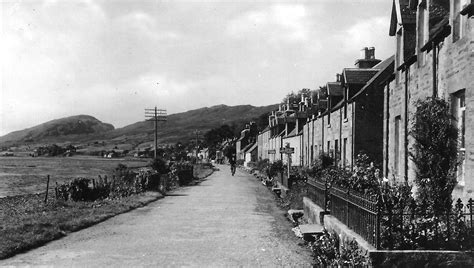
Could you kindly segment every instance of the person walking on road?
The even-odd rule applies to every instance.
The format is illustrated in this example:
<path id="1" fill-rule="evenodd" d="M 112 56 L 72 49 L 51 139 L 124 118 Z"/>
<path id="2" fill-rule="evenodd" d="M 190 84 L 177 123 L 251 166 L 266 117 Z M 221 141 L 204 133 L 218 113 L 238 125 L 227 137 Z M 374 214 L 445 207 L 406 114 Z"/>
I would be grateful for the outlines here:
<path id="1" fill-rule="evenodd" d="M 234 176 L 236 169 L 236 158 L 235 154 L 231 154 L 233 155 L 229 158 L 229 162 L 231 169 L 232 176 Z"/>

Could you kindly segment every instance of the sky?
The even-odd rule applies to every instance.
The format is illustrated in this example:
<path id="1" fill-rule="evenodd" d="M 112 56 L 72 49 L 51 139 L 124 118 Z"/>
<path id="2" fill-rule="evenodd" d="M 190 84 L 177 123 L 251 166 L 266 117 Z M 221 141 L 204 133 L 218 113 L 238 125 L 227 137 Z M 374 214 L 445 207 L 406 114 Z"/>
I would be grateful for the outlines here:
<path id="1" fill-rule="evenodd" d="M 392 1 L 386 0 L 234 1 L 98 1 L 86 0 L 48 1 L 1 1 L 1 43 L 0 136 L 54 119 L 81 114 L 91 115 L 104 122 L 120 127 L 144 120 L 144 109 L 156 107 L 166 109 L 169 114 L 222 104 L 263 106 L 280 102 L 287 93 L 305 88 L 316 89 L 330 81 L 334 81 L 337 73 L 346 67 L 353 67 L 363 47 L 375 47 L 376 58 L 384 59 L 394 54 L 394 41 L 388 34 Z"/>

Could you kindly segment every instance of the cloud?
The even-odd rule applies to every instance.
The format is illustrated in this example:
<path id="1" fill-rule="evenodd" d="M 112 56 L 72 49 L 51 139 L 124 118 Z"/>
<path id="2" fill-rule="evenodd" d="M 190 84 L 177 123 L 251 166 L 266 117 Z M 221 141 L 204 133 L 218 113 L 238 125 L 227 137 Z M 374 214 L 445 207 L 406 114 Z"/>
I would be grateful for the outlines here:
<path id="1" fill-rule="evenodd" d="M 385 16 L 379 16 L 364 20 L 360 20 L 346 30 L 336 36 L 336 40 L 340 43 L 343 52 L 352 54 L 356 53 L 355 48 L 371 47 L 375 47 L 380 55 L 391 55 L 393 45 L 390 39 L 388 37 L 389 17 Z"/>
<path id="2" fill-rule="evenodd" d="M 392 3 L 377 4 L 375 0 L 331 0 L 290 2 L 277 0 L 273 2 L 251 1 L 159 1 L 101 1 L 84 0 L 64 1 L 50 0 L 46 2 L 34 1 L 18 1 L 1 3 L 3 8 L 1 54 L 2 74 L 2 87 L 0 91 L 0 135 L 56 118 L 77 114 L 89 114 L 118 126 L 142 120 L 143 108 L 157 106 L 167 109 L 171 113 L 223 103 L 230 105 L 246 104 L 265 105 L 277 102 L 289 91 L 325 83 L 335 73 L 358 57 L 358 50 L 365 46 L 376 46 L 378 56 L 388 40 L 388 18 L 360 19 L 369 16 L 377 16 L 390 8 Z"/>
<path id="3" fill-rule="evenodd" d="M 262 9 L 254 11 L 249 11 L 235 18 L 228 23 L 226 31 L 231 36 L 235 38 L 246 38 L 250 35 L 255 37 L 259 36 L 273 42 L 296 42 L 308 40 L 310 31 L 307 22 L 308 18 L 307 17 L 306 7 L 304 5 L 296 4 L 276 4 L 267 9 Z"/>

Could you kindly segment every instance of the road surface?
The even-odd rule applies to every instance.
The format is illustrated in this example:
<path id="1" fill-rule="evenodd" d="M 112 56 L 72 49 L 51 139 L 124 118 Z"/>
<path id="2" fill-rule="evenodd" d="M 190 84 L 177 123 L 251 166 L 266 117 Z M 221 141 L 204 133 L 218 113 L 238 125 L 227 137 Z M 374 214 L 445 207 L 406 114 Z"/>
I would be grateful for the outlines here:
<path id="1" fill-rule="evenodd" d="M 284 218 L 284 211 L 277 207 L 272 193 L 255 178 L 240 170 L 232 178 L 229 166 L 219 166 L 220 169 L 199 185 L 181 188 L 165 198 L 152 203 L 147 206 L 115 217 L 92 227 L 70 234 L 66 237 L 25 253 L 0 262 L 0 266 L 26 266 L 33 265 L 69 267 L 74 266 L 118 266 L 122 267 L 139 266 L 264 266 L 268 267 L 283 266 L 302 267 L 311 265 L 311 255 L 308 249 L 299 245 L 301 241 L 294 236 L 290 229 L 292 225 Z"/>

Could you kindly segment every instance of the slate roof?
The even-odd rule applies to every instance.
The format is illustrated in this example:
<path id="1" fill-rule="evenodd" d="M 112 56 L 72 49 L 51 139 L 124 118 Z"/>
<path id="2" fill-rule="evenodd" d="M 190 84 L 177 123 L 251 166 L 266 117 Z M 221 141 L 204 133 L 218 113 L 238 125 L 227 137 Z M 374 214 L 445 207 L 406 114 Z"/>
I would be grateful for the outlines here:
<path id="1" fill-rule="evenodd" d="M 252 143 L 248 145 L 241 151 L 245 153 L 253 151 L 257 146 L 257 143 Z"/>
<path id="2" fill-rule="evenodd" d="M 343 94 L 343 90 L 340 82 L 328 82 L 327 85 L 328 94 L 331 96 L 342 96 Z"/>
<path id="3" fill-rule="evenodd" d="M 449 18 L 450 17 L 446 16 L 431 29 L 429 35 L 429 40 L 424 45 L 421 49 L 421 51 L 426 51 L 424 50 L 430 51 L 432 48 L 433 41 L 436 45 L 437 44 L 444 40 L 444 38 L 448 36 L 451 32 L 451 27 L 449 24 Z"/>
<path id="4" fill-rule="evenodd" d="M 260 132 L 262 133 L 266 132 L 270 130 L 270 128 L 271 127 L 267 126 Z"/>
<path id="5" fill-rule="evenodd" d="M 362 94 L 366 89 L 375 84 L 380 83 L 379 78 L 381 78 L 383 73 L 390 73 L 390 74 L 394 72 L 394 55 L 391 56 L 380 63 L 376 66 L 374 68 L 378 66 L 379 70 L 366 84 L 363 88 L 352 97 L 350 101 L 353 100 Z"/>
<path id="6" fill-rule="evenodd" d="M 416 22 L 416 9 L 410 9 L 409 4 L 409 0 L 393 0 L 391 17 L 389 33 L 390 36 L 394 36 L 396 33 L 397 28 L 397 24 L 404 24 L 402 25 L 411 24 L 415 24 Z"/>
<path id="7" fill-rule="evenodd" d="M 474 14 L 474 3 L 471 3 L 467 5 L 460 13 L 462 15 L 468 15 L 468 17 L 473 16 Z"/>
<path id="8" fill-rule="evenodd" d="M 344 105 L 344 101 L 343 99 L 337 103 L 331 110 L 331 111 L 335 111 L 342 107 Z"/>
<path id="9" fill-rule="evenodd" d="M 373 69 L 375 68 L 369 69 L 350 68 L 346 68 L 343 70 L 343 74 L 345 81 L 346 84 L 364 84 L 368 82 L 379 70 L 380 69 Z"/>
<path id="10" fill-rule="evenodd" d="M 296 136 L 297 132 L 296 128 L 295 128 L 286 136 L 284 137 L 286 138 Z"/>

